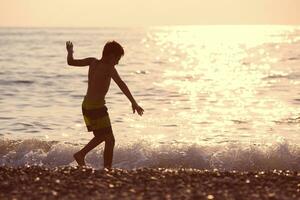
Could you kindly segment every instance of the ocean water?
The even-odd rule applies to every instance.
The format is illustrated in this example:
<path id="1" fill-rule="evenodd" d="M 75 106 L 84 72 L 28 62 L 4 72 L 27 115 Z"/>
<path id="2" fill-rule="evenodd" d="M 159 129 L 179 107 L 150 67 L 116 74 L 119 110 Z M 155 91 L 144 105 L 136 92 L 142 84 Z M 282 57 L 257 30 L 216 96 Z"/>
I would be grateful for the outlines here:
<path id="1" fill-rule="evenodd" d="M 74 43 L 75 58 L 82 58 L 90 56 L 100 57 L 105 41 L 115 40 L 121 43 L 126 51 L 117 68 L 122 78 L 127 84 L 136 100 L 145 110 L 144 116 L 133 115 L 130 103 L 113 81 L 106 99 L 113 127 L 116 143 L 113 166 L 128 169 L 140 167 L 190 167 L 202 169 L 241 170 L 255 170 L 278 169 L 300 170 L 300 50 L 300 26 L 166 26 L 164 27 L 122 28 L 0 28 L 0 165 L 18 166 L 27 165 L 41 165 L 53 167 L 75 164 L 71 156 L 92 138 L 92 134 L 87 132 L 81 113 L 81 103 L 87 87 L 87 67 L 71 67 L 66 64 L 65 41 L 70 40 Z M 102 165 L 103 143 L 90 153 L 86 159 L 88 165 L 99 169 Z"/>

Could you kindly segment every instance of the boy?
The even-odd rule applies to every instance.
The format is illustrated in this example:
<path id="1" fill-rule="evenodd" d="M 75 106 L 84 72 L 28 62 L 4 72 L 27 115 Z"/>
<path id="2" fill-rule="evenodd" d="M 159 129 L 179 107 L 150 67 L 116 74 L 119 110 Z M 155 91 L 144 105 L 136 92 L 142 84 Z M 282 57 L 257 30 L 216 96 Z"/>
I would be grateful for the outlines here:
<path id="1" fill-rule="evenodd" d="M 125 94 L 132 104 L 133 113 L 137 112 L 141 117 L 144 111 L 136 102 L 127 86 L 120 77 L 115 67 L 118 63 L 120 59 L 124 54 L 124 50 L 120 44 L 114 41 L 106 43 L 103 50 L 101 59 L 98 59 L 90 57 L 83 59 L 73 59 L 73 46 L 72 42 L 68 41 L 66 43 L 66 48 L 68 52 L 67 58 L 67 62 L 69 65 L 78 67 L 89 66 L 88 77 L 88 85 L 87 92 L 82 103 L 82 111 L 85 123 L 88 131 L 93 132 L 94 136 L 86 146 L 76 153 L 73 156 L 79 166 L 85 165 L 85 158 L 86 154 L 102 142 L 105 141 L 104 154 L 104 168 L 112 168 L 113 150 L 115 141 L 109 117 L 105 103 L 105 96 L 110 86 L 111 78 L 113 79 L 124 94 Z"/>

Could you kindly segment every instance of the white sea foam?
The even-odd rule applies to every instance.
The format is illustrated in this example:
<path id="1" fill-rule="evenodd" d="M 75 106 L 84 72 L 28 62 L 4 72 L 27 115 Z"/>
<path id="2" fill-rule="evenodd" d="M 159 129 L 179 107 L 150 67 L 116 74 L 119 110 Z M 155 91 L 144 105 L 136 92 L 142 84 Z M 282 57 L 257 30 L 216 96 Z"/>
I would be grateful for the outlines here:
<path id="1" fill-rule="evenodd" d="M 164 167 L 175 168 L 179 167 L 203 169 L 236 170 L 245 170 L 249 171 L 254 170 L 282 169 L 295 170 L 300 170 L 300 150 L 299 146 L 291 145 L 284 141 L 280 141 L 271 145 L 249 145 L 247 146 L 239 144 L 212 146 L 203 146 L 195 144 L 190 145 L 182 144 L 159 144 L 159 145 L 144 141 L 138 141 L 131 144 L 116 146 L 114 156 L 113 166 L 118 168 L 129 169 L 144 167 Z M 50 142 L 38 140 L 25 140 L 21 141 L 7 140 L 1 140 L 0 159 L 0 165 L 12 166 L 14 167 L 28 165 L 36 165 L 52 167 L 71 165 L 76 165 L 72 157 L 73 153 L 81 148 L 77 145 L 64 144 L 59 142 Z M 86 161 L 89 166 L 96 168 L 101 168 L 103 160 L 103 148 L 102 146 L 87 154 Z"/>

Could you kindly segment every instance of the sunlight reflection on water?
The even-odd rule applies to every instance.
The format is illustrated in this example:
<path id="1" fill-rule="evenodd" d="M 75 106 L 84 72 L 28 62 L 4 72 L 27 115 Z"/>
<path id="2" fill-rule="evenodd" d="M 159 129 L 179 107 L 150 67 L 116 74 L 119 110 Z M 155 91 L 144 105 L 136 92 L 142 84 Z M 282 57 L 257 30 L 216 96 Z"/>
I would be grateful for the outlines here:
<path id="1" fill-rule="evenodd" d="M 238 27 L 220 26 L 210 26 L 206 27 L 173 27 L 164 29 L 155 33 L 158 42 L 162 50 L 169 49 L 170 57 L 176 59 L 169 59 L 172 64 L 167 66 L 164 71 L 162 81 L 155 83 L 160 87 L 177 92 L 189 101 L 181 101 L 179 97 L 170 105 L 177 114 L 174 120 L 185 133 L 184 138 L 192 141 L 200 135 L 204 138 L 216 136 L 210 141 L 214 142 L 222 138 L 233 138 L 237 141 L 261 140 L 264 136 L 273 134 L 286 135 L 286 127 L 278 127 L 274 122 L 299 114 L 298 107 L 275 95 L 265 95 L 263 91 L 277 93 L 271 88 L 270 81 L 265 80 L 272 72 L 273 68 L 283 64 L 277 62 L 280 58 L 272 58 L 273 49 L 268 48 L 267 44 L 287 44 L 291 39 L 285 36 L 295 30 L 290 27 L 264 27 L 242 26 Z M 288 86 L 281 84 L 282 90 L 300 85 L 290 82 Z M 278 73 L 285 74 L 286 69 L 277 69 Z M 251 133 L 247 138 L 239 137 L 245 133 Z M 291 129 L 299 130 L 299 126 L 295 124 Z M 294 44 L 291 48 L 299 47 L 299 42 Z M 210 124 L 205 126 L 198 124 L 207 122 Z M 190 107 L 187 112 L 181 107 Z M 257 55 L 252 54 L 249 59 L 249 50 Z M 176 60 L 178 54 L 183 56 Z M 246 59 L 249 64 L 244 64 Z M 293 135 L 295 140 L 298 135 Z"/>
<path id="2" fill-rule="evenodd" d="M 66 40 L 74 41 L 76 57 L 99 56 L 104 42 L 113 38 L 121 42 L 125 48 L 125 55 L 117 68 L 137 100 L 145 109 L 145 114 L 142 118 L 132 115 L 130 105 L 125 96 L 121 95 L 119 90 L 114 83 L 107 97 L 107 101 L 116 137 L 122 142 L 143 138 L 158 141 L 172 141 L 193 142 L 206 144 L 238 142 L 242 143 L 259 142 L 285 137 L 292 142 L 298 142 L 299 122 L 285 123 L 299 117 L 299 80 L 299 70 L 300 56 L 297 50 L 300 46 L 300 31 L 298 27 L 292 26 L 178 26 L 172 27 L 124 28 L 108 30 L 100 29 L 47 29 L 41 32 L 36 29 L 0 29 L 2 35 L 0 50 L 5 53 L 0 58 L 1 75 L 0 73 L 0 88 L 2 96 L 0 100 L 2 122 L 0 126 L 3 134 L 8 137 L 19 138 L 35 137 L 48 140 L 71 141 L 86 141 L 92 136 L 85 131 L 80 109 L 82 98 L 86 91 L 86 80 L 87 68 L 69 68 L 65 62 L 66 54 L 64 44 Z M 31 126 L 26 126 L 20 122 L 26 123 Z"/>

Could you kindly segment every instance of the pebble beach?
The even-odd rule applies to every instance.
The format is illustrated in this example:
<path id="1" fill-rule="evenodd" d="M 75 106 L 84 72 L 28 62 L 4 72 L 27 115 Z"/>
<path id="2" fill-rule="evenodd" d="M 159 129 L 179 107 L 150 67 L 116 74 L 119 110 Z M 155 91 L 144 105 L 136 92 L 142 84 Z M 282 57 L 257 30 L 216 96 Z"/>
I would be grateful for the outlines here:
<path id="1" fill-rule="evenodd" d="M 281 200 L 300 199 L 300 172 L 279 170 L 246 172 L 230 171 L 187 169 L 182 168 L 178 169 L 162 168 L 140 168 L 131 170 L 117 169 L 117 168 L 109 170 L 105 169 L 96 170 L 88 167 L 62 167 L 50 168 L 37 166 L 11 167 L 2 166 L 0 169 L 0 199 L 219 199 L 226 200 L 261 199 L 276 199 Z"/>

